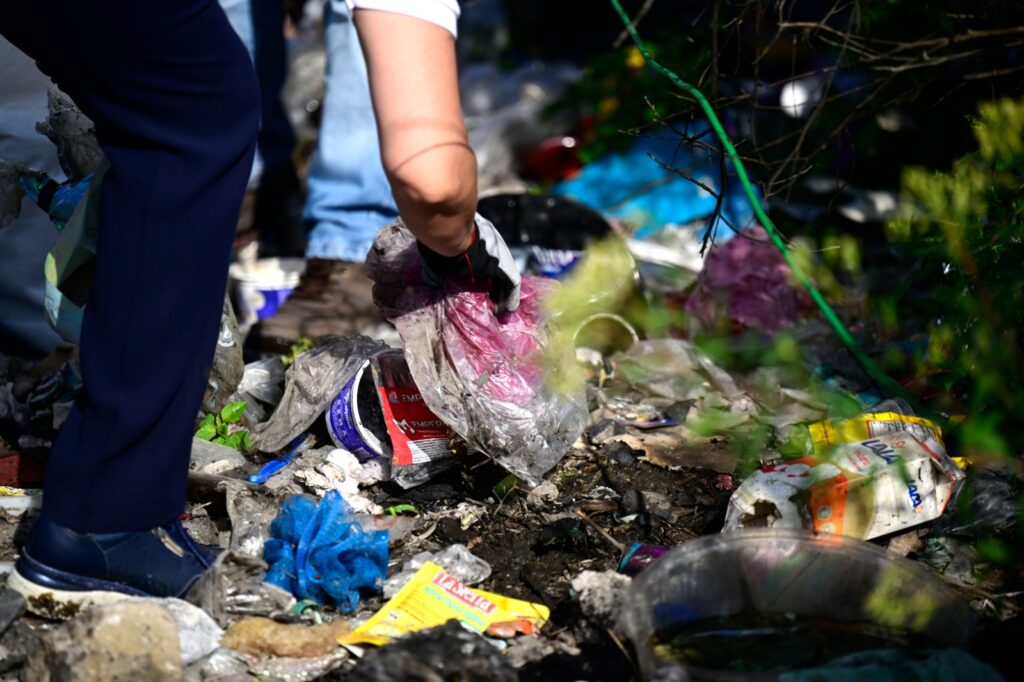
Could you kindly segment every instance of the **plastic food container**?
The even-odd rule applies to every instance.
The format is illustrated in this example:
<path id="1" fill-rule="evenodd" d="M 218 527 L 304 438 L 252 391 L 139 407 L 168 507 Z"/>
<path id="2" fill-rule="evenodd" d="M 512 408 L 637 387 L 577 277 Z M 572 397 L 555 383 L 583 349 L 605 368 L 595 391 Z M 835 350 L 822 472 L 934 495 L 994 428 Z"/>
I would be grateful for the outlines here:
<path id="1" fill-rule="evenodd" d="M 229 275 L 236 299 L 239 327 L 246 331 L 253 324 L 274 314 L 296 287 L 305 268 L 305 261 L 300 258 L 267 258 L 248 263 L 233 263 L 229 268 Z"/>
<path id="2" fill-rule="evenodd" d="M 973 628 L 973 615 L 961 595 L 924 567 L 868 543 L 834 535 L 813 535 L 797 530 L 748 530 L 701 538 L 684 544 L 659 558 L 634 579 L 629 591 L 623 625 L 637 652 L 643 676 L 670 675 L 673 668 L 696 680 L 775 679 L 777 674 L 743 673 L 682 663 L 665 656 L 665 650 L 652 646 L 656 635 L 664 635 L 710 622 L 728 622 L 730 618 L 791 617 L 904 631 L 933 647 L 956 646 L 965 642 Z M 736 637 L 745 636 L 741 625 L 734 630 Z"/>

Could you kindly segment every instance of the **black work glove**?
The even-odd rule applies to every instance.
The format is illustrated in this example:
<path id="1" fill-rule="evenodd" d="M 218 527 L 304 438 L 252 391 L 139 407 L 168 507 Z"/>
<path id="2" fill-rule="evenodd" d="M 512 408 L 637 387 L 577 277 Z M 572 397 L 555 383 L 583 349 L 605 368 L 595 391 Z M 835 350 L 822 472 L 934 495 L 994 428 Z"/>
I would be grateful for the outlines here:
<path id="1" fill-rule="evenodd" d="M 521 282 L 520 273 L 506 244 L 492 223 L 476 213 L 473 240 L 464 253 L 451 257 L 440 255 L 420 242 L 416 242 L 424 265 L 424 279 L 433 286 L 439 286 L 448 278 L 488 288 L 491 300 L 496 304 L 498 313 L 513 312 L 519 307 Z"/>

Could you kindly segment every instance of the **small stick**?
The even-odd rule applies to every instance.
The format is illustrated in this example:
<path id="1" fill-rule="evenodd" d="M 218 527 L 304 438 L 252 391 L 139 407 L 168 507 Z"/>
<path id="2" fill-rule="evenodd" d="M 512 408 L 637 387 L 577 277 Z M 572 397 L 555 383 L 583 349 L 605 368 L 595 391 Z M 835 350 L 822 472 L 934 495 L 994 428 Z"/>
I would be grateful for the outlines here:
<path id="1" fill-rule="evenodd" d="M 641 676 L 639 668 L 634 658 L 621 640 L 612 629 L 606 629 L 607 633 L 629 662 L 631 666 L 636 673 L 638 678 Z"/>
<path id="2" fill-rule="evenodd" d="M 586 513 L 579 509 L 575 509 L 575 514 L 580 518 L 603 539 L 620 553 L 624 552 L 625 548 L 623 544 L 616 540 L 590 518 Z"/>

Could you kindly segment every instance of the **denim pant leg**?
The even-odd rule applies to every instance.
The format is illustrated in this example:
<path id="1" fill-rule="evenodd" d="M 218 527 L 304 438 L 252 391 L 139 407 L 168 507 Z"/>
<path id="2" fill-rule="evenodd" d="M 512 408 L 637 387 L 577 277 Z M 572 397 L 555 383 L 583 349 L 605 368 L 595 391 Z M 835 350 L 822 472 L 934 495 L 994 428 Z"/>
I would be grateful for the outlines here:
<path id="1" fill-rule="evenodd" d="M 305 257 L 363 261 L 379 228 L 397 218 L 397 211 L 382 167 L 365 63 L 356 32 L 344 0 L 327 0 L 324 13 L 327 66 L 322 124 L 309 178 L 304 220 L 309 231 Z"/>
<path id="2" fill-rule="evenodd" d="M 257 151 L 249 181 L 249 188 L 257 187 L 264 172 L 271 173 L 291 163 L 291 155 L 295 146 L 294 132 L 281 100 L 281 94 L 288 68 L 286 46 L 283 30 L 284 17 L 282 3 L 274 0 L 218 0 L 231 25 L 241 40 L 255 66 L 260 89 L 261 117 Z"/>

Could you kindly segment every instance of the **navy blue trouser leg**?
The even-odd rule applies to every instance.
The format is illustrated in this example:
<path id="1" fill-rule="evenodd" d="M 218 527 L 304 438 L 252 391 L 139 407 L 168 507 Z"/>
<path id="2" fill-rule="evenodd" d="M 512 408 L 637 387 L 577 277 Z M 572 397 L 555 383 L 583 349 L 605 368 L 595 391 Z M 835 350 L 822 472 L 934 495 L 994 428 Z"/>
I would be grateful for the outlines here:
<path id="1" fill-rule="evenodd" d="M 259 117 L 258 91 L 251 61 L 215 0 L 35 0 L 0 3 L 0 32 L 34 59 L 96 124 L 98 138 L 110 164 L 100 194 L 100 230 L 93 286 L 87 304 L 81 339 L 83 390 L 54 446 L 46 476 L 43 514 L 51 520 L 80 532 L 109 532 L 145 529 L 175 519 L 183 510 L 192 430 L 214 352 L 232 238 L 253 155 Z"/>

